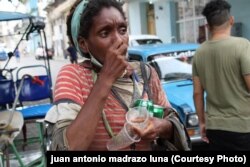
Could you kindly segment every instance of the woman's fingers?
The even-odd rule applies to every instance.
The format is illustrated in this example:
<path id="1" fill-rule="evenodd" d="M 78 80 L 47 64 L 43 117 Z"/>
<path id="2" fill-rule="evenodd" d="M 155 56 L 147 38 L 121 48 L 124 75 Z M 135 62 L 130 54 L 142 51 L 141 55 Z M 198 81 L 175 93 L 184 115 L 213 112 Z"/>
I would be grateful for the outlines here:
<path id="1" fill-rule="evenodd" d="M 154 125 L 153 121 L 149 121 L 147 125 L 144 129 L 140 129 L 136 127 L 134 127 L 134 132 L 138 134 L 143 140 L 147 140 L 151 141 L 155 140 L 158 136 L 159 137 L 158 131 L 157 130 Z"/>
<path id="2" fill-rule="evenodd" d="M 122 75 L 124 74 L 125 69 L 127 69 L 128 63 L 126 59 L 127 45 L 128 44 L 119 43 L 115 43 L 115 44 L 111 46 L 105 56 L 104 63 L 101 73 L 105 73 L 107 77 L 113 78 L 114 81 Z M 119 48 L 116 48 L 117 47 Z"/>

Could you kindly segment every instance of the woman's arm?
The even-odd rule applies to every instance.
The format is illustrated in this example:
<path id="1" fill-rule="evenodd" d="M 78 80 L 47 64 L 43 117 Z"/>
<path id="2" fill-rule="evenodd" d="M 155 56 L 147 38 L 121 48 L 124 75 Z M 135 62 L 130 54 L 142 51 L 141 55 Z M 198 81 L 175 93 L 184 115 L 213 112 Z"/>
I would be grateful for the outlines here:
<path id="1" fill-rule="evenodd" d="M 70 150 L 87 150 L 93 139 L 99 121 L 101 117 L 101 112 L 104 106 L 106 100 L 109 94 L 112 84 L 112 83 L 107 82 L 103 75 L 98 78 L 91 91 L 87 99 L 81 109 L 77 117 L 67 129 L 66 134 Z"/>
<path id="2" fill-rule="evenodd" d="M 119 78 L 126 68 L 127 68 L 128 64 L 123 53 L 127 47 L 126 43 L 121 45 L 118 43 L 116 43 L 112 46 L 111 46 L 104 58 L 103 66 L 91 91 L 87 99 L 81 109 L 77 117 L 67 129 L 66 132 L 66 136 L 68 140 L 69 148 L 71 150 L 87 150 L 92 141 L 93 140 L 98 123 L 101 118 L 101 112 L 103 109 L 107 98 L 110 92 L 112 86 L 118 77 Z"/>

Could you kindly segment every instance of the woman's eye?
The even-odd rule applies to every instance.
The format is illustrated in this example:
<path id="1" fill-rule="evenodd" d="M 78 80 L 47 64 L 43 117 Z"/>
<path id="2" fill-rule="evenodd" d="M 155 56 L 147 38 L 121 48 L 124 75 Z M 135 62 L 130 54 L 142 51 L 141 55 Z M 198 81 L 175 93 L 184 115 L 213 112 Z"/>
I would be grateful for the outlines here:
<path id="1" fill-rule="evenodd" d="M 108 36 L 108 31 L 101 31 L 100 34 L 101 37 L 104 38 Z"/>
<path id="2" fill-rule="evenodd" d="M 121 27 L 119 30 L 120 34 L 122 34 L 123 35 L 127 33 L 127 27 Z"/>

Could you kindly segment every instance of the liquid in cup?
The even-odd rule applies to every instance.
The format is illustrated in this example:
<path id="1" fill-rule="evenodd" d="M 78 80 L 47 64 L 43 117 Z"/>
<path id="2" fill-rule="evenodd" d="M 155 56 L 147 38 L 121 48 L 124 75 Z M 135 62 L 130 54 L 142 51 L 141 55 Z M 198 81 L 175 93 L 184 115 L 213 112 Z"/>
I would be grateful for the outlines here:
<path id="1" fill-rule="evenodd" d="M 126 114 L 126 119 L 127 123 L 132 124 L 130 125 L 137 127 L 135 128 L 143 129 L 145 128 L 148 122 L 149 114 L 149 113 L 146 107 L 133 107 L 135 108 L 130 108 L 130 109 Z"/>
<path id="2" fill-rule="evenodd" d="M 109 151 L 113 151 L 122 149 L 127 147 L 136 142 L 138 142 L 140 141 L 140 137 L 136 134 L 134 133 L 131 125 L 127 123 L 125 123 L 123 129 L 115 136 L 110 139 L 107 144 L 107 148 Z"/>

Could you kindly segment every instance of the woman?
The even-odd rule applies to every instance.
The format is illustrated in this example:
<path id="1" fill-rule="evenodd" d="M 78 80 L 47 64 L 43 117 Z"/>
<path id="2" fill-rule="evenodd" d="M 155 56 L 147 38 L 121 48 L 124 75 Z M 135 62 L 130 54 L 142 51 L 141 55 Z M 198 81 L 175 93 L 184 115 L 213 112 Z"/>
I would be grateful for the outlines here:
<path id="1" fill-rule="evenodd" d="M 67 65 L 61 69 L 56 82 L 54 96 L 55 106 L 47 113 L 46 120 L 51 123 L 54 123 L 52 135 L 52 150 L 107 150 L 106 144 L 110 139 L 110 132 L 104 124 L 106 121 L 110 126 L 111 133 L 117 134 L 122 128 L 125 122 L 125 116 L 126 112 L 136 99 L 141 98 L 147 99 L 148 95 L 143 88 L 143 80 L 141 76 L 140 62 L 128 63 L 126 59 L 128 44 L 127 22 L 120 3 L 115 0 L 94 0 L 84 1 L 77 1 L 71 10 L 67 20 L 68 35 L 70 40 L 74 45 L 80 54 L 89 59 L 81 63 Z M 174 124 L 167 115 L 165 119 L 150 118 L 150 123 L 144 131 L 135 130 L 141 138 L 141 141 L 130 147 L 123 150 L 152 150 L 151 145 L 152 141 L 159 137 L 163 139 L 175 141 L 174 130 Z M 149 81 L 149 85 L 154 103 L 166 107 L 171 107 L 160 85 L 160 82 L 156 73 L 152 68 L 148 68 L 147 71 L 151 70 L 151 75 Z M 171 114 L 174 118 L 174 114 Z"/>

